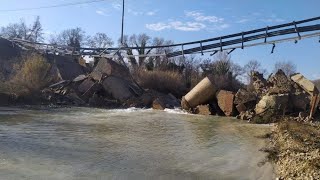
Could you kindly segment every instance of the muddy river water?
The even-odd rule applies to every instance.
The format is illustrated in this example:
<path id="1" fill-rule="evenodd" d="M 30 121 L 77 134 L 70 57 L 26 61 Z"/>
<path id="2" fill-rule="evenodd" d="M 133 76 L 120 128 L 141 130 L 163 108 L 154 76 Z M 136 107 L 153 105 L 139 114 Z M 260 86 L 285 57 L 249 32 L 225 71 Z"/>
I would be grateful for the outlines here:
<path id="1" fill-rule="evenodd" d="M 261 164 L 266 155 L 258 150 L 264 146 L 266 140 L 256 137 L 270 131 L 271 126 L 263 125 L 254 125 L 234 119 L 219 117 L 209 117 L 184 114 L 178 111 L 161 111 L 130 109 L 122 110 L 109 110 L 86 108 L 31 109 L 6 108 L 2 107 L 0 111 L 0 179 L 78 179 L 206 179 L 273 179 L 272 167 L 269 163 Z"/>

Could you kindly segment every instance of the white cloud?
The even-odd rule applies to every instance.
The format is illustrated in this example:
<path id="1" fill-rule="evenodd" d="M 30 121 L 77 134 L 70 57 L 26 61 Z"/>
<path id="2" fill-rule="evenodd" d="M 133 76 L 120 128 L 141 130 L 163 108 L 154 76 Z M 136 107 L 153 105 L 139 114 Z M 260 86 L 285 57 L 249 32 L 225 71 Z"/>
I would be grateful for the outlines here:
<path id="1" fill-rule="evenodd" d="M 185 14 L 187 17 L 191 17 L 195 19 L 194 20 L 202 22 L 209 22 L 214 23 L 223 22 L 224 20 L 225 19 L 214 16 L 206 16 L 202 13 L 195 11 L 186 11 Z"/>
<path id="2" fill-rule="evenodd" d="M 121 10 L 122 6 L 120 3 L 116 2 L 114 2 L 113 4 L 112 2 L 112 7 L 117 10 Z"/>
<path id="3" fill-rule="evenodd" d="M 132 10 L 134 9 L 128 9 L 128 13 L 135 15 L 136 16 L 145 14 L 143 12 Z"/>
<path id="4" fill-rule="evenodd" d="M 244 18 L 242 19 L 241 19 L 235 22 L 238 23 L 242 23 L 240 24 L 245 23 L 251 20 L 248 20 L 250 19 Z"/>
<path id="5" fill-rule="evenodd" d="M 197 22 L 188 22 L 184 23 L 180 21 L 175 21 L 170 23 L 169 23 L 172 28 L 177 30 L 186 31 L 199 31 L 207 27 L 205 26 L 207 25 Z"/>
<path id="6" fill-rule="evenodd" d="M 106 12 L 103 10 L 96 10 L 96 13 L 103 16 L 107 16 Z"/>
<path id="7" fill-rule="evenodd" d="M 166 29 L 170 29 L 171 27 L 171 26 L 165 23 L 163 23 L 159 22 L 159 23 L 150 24 L 146 24 L 146 28 L 147 28 L 154 31 L 160 31 Z"/>
<path id="8" fill-rule="evenodd" d="M 259 12 L 253 12 L 252 15 L 255 16 L 260 16 L 262 14 Z"/>
<path id="9" fill-rule="evenodd" d="M 197 22 L 190 22 L 172 21 L 174 22 L 164 23 L 160 22 L 158 23 L 150 24 L 146 24 L 146 28 L 147 28 L 154 31 L 159 31 L 167 29 L 173 29 L 183 31 L 199 31 L 207 27 L 205 26 L 207 25 Z"/>
<path id="10" fill-rule="evenodd" d="M 228 24 L 222 24 L 217 26 L 218 28 L 216 29 L 222 30 L 230 27 L 230 25 Z"/>
<path id="11" fill-rule="evenodd" d="M 182 31 L 192 31 L 211 30 L 222 30 L 227 28 L 231 26 L 223 21 L 225 19 L 214 16 L 205 16 L 203 13 L 195 11 L 185 11 L 185 16 L 190 20 L 183 21 L 170 19 L 166 21 L 168 22 L 161 22 L 150 24 L 146 24 L 146 28 L 147 28 L 154 31 L 159 31 L 167 29 L 172 29 Z"/>
<path id="12" fill-rule="evenodd" d="M 270 15 L 272 16 L 268 16 L 264 18 L 260 19 L 261 21 L 269 23 L 280 23 L 285 21 L 285 19 L 280 18 L 275 14 Z"/>
<path id="13" fill-rule="evenodd" d="M 284 20 L 286 19 L 278 18 L 267 18 L 265 19 L 261 19 L 261 21 L 271 23 L 278 23 L 286 21 Z"/>
<path id="14" fill-rule="evenodd" d="M 149 16 L 154 16 L 156 13 L 156 11 L 150 11 L 145 14 Z"/>
<path id="15" fill-rule="evenodd" d="M 223 24 L 218 24 L 210 26 L 206 29 L 209 31 L 213 31 L 211 32 L 216 31 L 218 30 L 219 31 L 229 28 L 230 26 L 230 25 L 225 23 Z"/>

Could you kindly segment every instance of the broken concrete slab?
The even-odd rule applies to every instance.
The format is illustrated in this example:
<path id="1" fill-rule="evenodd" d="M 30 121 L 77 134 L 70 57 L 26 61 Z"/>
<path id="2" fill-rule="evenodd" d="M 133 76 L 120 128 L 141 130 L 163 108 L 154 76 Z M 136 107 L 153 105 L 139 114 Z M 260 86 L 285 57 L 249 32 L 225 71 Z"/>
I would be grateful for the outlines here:
<path id="1" fill-rule="evenodd" d="M 220 90 L 217 94 L 217 101 L 220 108 L 224 113 L 227 116 L 232 116 L 234 113 L 234 99 L 235 95 L 234 93 L 230 91 Z"/>
<path id="2" fill-rule="evenodd" d="M 238 104 L 237 106 L 236 104 L 236 108 L 239 113 L 247 111 L 249 109 L 243 104 Z"/>
<path id="3" fill-rule="evenodd" d="M 256 114 L 259 115 L 266 113 L 268 111 L 273 113 L 274 114 L 284 114 L 288 108 L 289 96 L 288 94 L 281 94 L 277 95 L 266 95 L 262 97 L 262 98 L 256 106 L 255 111 Z"/>
<path id="4" fill-rule="evenodd" d="M 119 77 L 111 76 L 106 78 L 105 78 L 102 83 L 103 87 L 105 90 L 107 92 L 113 97 L 121 102 L 124 102 L 130 98 L 135 97 L 141 96 L 143 92 L 144 91 L 134 83 L 121 78 Z"/>
<path id="5" fill-rule="evenodd" d="M 267 93 L 267 90 L 268 84 L 266 80 L 263 76 L 263 74 L 256 71 L 255 71 L 253 72 L 252 73 L 252 84 L 256 93 L 258 96 L 262 96 Z"/>
<path id="6" fill-rule="evenodd" d="M 82 94 L 84 94 L 92 89 L 92 87 L 97 83 L 95 82 L 94 81 L 90 79 L 87 79 L 81 83 L 78 87 L 78 91 Z"/>
<path id="7" fill-rule="evenodd" d="M 239 89 L 235 95 L 234 103 L 237 104 L 245 104 L 249 102 L 256 101 L 257 99 L 257 98 L 256 94 L 253 93 L 246 90 L 246 89 L 240 88 L 242 89 Z"/>
<path id="8" fill-rule="evenodd" d="M 299 73 L 291 76 L 292 81 L 293 81 L 297 84 L 303 89 L 311 96 L 311 100 L 310 107 L 311 107 L 310 112 L 310 118 L 314 115 L 318 106 L 320 99 L 319 95 L 319 91 L 315 84 L 303 76 L 303 75 Z"/>
<path id="9" fill-rule="evenodd" d="M 65 56 L 48 54 L 46 57 L 48 61 L 52 66 L 50 72 L 51 76 L 56 80 L 72 80 L 78 76 L 87 73 L 87 70 L 77 62 L 77 58 L 75 57 L 65 55 L 67 56 Z"/>
<path id="10" fill-rule="evenodd" d="M 58 88 L 68 86 L 66 85 L 70 84 L 70 81 L 68 80 L 64 80 L 60 81 L 49 86 L 49 88 Z"/>
<path id="11" fill-rule="evenodd" d="M 166 107 L 165 101 L 164 103 L 161 99 L 158 98 L 154 100 L 152 104 L 152 108 L 156 110 L 164 110 Z"/>
<path id="12" fill-rule="evenodd" d="M 77 82 L 85 80 L 87 77 L 86 75 L 81 75 L 77 76 L 74 80 L 73 78 L 73 82 Z"/>
<path id="13" fill-rule="evenodd" d="M 269 77 L 267 83 L 268 81 L 269 88 L 268 93 L 271 94 L 283 94 L 290 93 L 292 90 L 292 86 L 291 82 L 285 73 L 280 69 L 274 74 L 273 74 Z"/>
<path id="14" fill-rule="evenodd" d="M 319 91 L 313 82 L 312 82 L 303 76 L 302 74 L 298 73 L 299 74 L 295 74 L 291 76 L 291 80 L 295 82 L 297 84 L 308 93 L 312 96 L 315 94 L 319 94 Z"/>
<path id="15" fill-rule="evenodd" d="M 295 93 L 290 95 L 289 100 L 292 103 L 290 103 L 292 106 L 293 112 L 306 111 L 308 106 L 310 105 L 310 99 L 308 95 L 310 94 L 302 93 Z"/>
<path id="16" fill-rule="evenodd" d="M 66 95 L 66 99 L 67 98 L 75 105 L 84 105 L 86 102 L 80 98 L 79 97 L 76 93 L 70 93 Z"/>
<path id="17" fill-rule="evenodd" d="M 237 119 L 246 120 L 251 120 L 254 116 L 254 112 L 248 111 L 243 111 L 245 112 L 241 112 L 237 117 Z"/>
<path id="18" fill-rule="evenodd" d="M 213 114 L 211 112 L 210 106 L 208 105 L 198 105 L 194 110 L 194 114 L 205 115 L 209 115 Z"/>
<path id="19" fill-rule="evenodd" d="M 100 77 L 104 75 L 109 76 L 121 77 L 121 78 L 126 80 L 131 81 L 133 80 L 128 68 L 124 67 L 126 66 L 121 65 L 110 59 L 104 58 L 100 58 L 99 61 L 91 74 L 91 76 L 98 79 Z"/>

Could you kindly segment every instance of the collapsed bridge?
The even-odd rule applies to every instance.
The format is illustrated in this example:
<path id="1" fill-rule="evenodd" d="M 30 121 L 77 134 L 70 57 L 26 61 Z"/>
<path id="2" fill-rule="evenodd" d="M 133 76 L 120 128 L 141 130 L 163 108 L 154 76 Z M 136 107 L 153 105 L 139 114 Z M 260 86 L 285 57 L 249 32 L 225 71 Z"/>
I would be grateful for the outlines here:
<path id="1" fill-rule="evenodd" d="M 190 42 L 175 44 L 160 46 L 130 47 L 123 46 L 117 47 L 100 48 L 82 47 L 75 47 L 42 43 L 36 43 L 19 39 L 13 39 L 12 42 L 20 45 L 28 49 L 36 49 L 46 53 L 53 54 L 57 53 L 75 55 L 88 55 L 94 57 L 103 57 L 112 58 L 116 56 L 121 56 L 122 58 L 141 57 L 154 57 L 160 56 L 169 58 L 173 57 L 182 56 L 193 54 L 200 54 L 209 53 L 213 55 L 220 51 L 228 51 L 229 54 L 237 49 L 242 49 L 249 47 L 263 45 L 272 45 L 271 53 L 273 53 L 276 43 L 281 43 L 290 41 L 294 41 L 296 43 L 300 40 L 308 38 L 320 37 L 320 23 L 319 25 L 320 16 L 307 19 L 273 26 L 269 26 L 257 29 L 213 38 Z M 160 54 L 139 54 L 127 55 L 120 52 L 128 50 L 143 50 L 162 49 L 164 48 L 174 48 L 173 52 L 167 52 Z M 295 35 L 292 37 L 286 37 L 291 35 Z"/>

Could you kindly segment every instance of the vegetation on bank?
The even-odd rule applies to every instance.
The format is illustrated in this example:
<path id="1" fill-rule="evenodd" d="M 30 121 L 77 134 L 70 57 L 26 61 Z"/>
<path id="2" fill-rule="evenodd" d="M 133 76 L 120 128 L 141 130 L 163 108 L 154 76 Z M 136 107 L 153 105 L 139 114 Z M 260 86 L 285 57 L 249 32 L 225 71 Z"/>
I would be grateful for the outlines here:
<path id="1" fill-rule="evenodd" d="M 51 64 L 47 62 L 44 57 L 35 53 L 30 54 L 21 57 L 20 63 L 14 64 L 14 68 L 13 72 L 9 78 L 5 80 L 0 81 L 0 93 L 10 94 L 15 97 L 36 97 L 40 94 L 42 89 L 52 83 L 52 80 L 50 76 Z"/>

